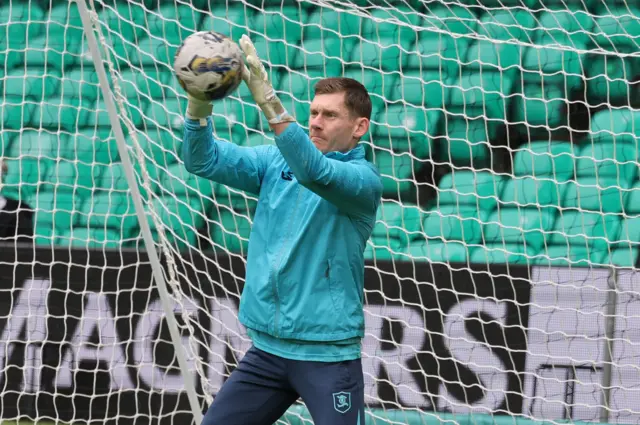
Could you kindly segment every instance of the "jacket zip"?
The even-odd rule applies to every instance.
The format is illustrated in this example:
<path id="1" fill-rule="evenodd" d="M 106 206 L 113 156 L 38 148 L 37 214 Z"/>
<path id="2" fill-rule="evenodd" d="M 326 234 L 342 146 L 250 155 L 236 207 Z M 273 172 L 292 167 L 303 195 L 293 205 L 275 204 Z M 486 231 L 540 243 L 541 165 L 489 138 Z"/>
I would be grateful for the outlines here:
<path id="1" fill-rule="evenodd" d="M 274 327 L 274 336 L 278 337 L 279 333 L 278 328 L 279 324 L 278 324 L 280 312 L 280 301 L 278 293 L 278 277 L 277 272 L 280 268 L 282 261 L 282 255 L 284 250 L 287 245 L 288 239 L 290 236 L 293 225 L 292 222 L 294 220 L 290 220 L 289 227 L 286 234 L 285 239 L 282 244 L 279 254 L 279 258 L 275 258 L 280 260 L 277 267 L 274 271 L 274 276 L 272 288 L 274 293 L 275 304 Z M 291 217 L 295 218 L 295 214 L 300 201 L 301 194 L 300 185 L 298 184 L 296 200 L 294 207 L 290 216 Z"/>

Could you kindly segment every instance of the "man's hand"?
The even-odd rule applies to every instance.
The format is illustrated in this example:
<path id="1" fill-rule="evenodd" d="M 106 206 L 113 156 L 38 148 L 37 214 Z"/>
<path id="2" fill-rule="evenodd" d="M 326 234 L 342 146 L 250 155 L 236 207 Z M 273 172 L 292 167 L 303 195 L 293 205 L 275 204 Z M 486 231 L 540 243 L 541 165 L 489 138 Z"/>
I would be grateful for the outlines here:
<path id="1" fill-rule="evenodd" d="M 244 66 L 243 73 L 243 79 L 247 85 L 251 93 L 254 100 L 262 110 L 270 125 L 274 128 L 276 125 L 291 122 L 295 122 L 295 119 L 286 111 L 281 102 L 275 94 L 273 87 L 269 79 L 266 71 L 258 56 L 255 47 L 247 35 L 243 35 L 240 40 L 240 46 L 245 53 L 247 62 L 249 67 Z"/>
<path id="2" fill-rule="evenodd" d="M 188 94 L 188 100 L 186 116 L 187 118 L 195 120 L 199 120 L 201 126 L 207 126 L 206 119 L 212 114 L 213 103 L 209 101 L 203 101 L 195 98 Z"/>

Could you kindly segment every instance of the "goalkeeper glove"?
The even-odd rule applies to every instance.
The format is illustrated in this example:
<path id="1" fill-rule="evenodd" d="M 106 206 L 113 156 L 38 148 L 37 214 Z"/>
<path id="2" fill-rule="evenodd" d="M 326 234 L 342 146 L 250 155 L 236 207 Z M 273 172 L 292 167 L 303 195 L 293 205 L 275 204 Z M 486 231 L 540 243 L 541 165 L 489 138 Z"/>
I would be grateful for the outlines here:
<path id="1" fill-rule="evenodd" d="M 187 96 L 188 100 L 186 115 L 187 118 L 200 121 L 200 126 L 207 126 L 206 118 L 212 114 L 213 105 L 211 101 L 205 101 L 197 99 L 188 94 Z"/>
<path id="2" fill-rule="evenodd" d="M 296 121 L 286 110 L 277 96 L 276 96 L 272 85 L 268 78 L 267 73 L 257 54 L 255 47 L 247 35 L 243 35 L 240 40 L 240 46 L 244 52 L 249 66 L 243 68 L 243 79 L 250 91 L 254 100 L 259 105 L 270 125 Z"/>

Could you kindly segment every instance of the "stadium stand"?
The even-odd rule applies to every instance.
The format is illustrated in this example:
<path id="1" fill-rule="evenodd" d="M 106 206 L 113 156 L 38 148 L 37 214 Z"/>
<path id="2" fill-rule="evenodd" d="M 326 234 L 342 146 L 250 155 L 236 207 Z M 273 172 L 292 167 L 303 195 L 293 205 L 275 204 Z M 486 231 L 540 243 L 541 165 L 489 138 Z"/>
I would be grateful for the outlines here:
<path id="1" fill-rule="evenodd" d="M 366 256 L 402 260 L 403 256 L 434 261 L 559 264 L 614 263 L 625 267 L 635 264 L 638 255 L 640 182 L 637 170 L 640 113 L 633 109 L 640 64 L 636 58 L 578 53 L 597 47 L 616 53 L 636 50 L 640 27 L 626 15 L 640 15 L 640 8 L 613 8 L 605 18 L 595 14 L 598 2 L 570 3 L 585 10 L 561 11 L 561 2 L 545 2 L 552 10 L 501 12 L 488 8 L 421 6 L 423 15 L 403 15 L 401 6 L 392 10 L 396 17 L 425 29 L 421 31 L 338 12 L 320 14 L 316 7 L 290 6 L 284 13 L 253 14 L 253 9 L 241 4 L 207 15 L 188 7 L 145 8 L 122 2 L 117 10 L 131 21 L 106 17 L 124 38 L 107 37 L 117 61 L 132 123 L 148 138 L 145 154 L 161 214 L 167 215 L 172 241 L 196 245 L 199 235 L 209 235 L 214 244 L 244 255 L 254 204 L 222 187 L 187 174 L 180 165 L 180 128 L 185 106 L 169 65 L 179 42 L 192 31 L 215 28 L 237 39 L 250 27 L 282 43 L 255 40 L 280 96 L 304 121 L 313 81 L 323 75 L 344 75 L 361 80 L 372 93 L 375 111 L 368 154 L 384 176 L 384 202 Z M 71 244 L 74 235 L 113 247 L 140 244 L 136 220 L 106 112 L 77 12 L 66 3 L 11 2 L 11 7 L 0 5 L 0 22 L 13 21 L 0 32 L 1 156 L 9 159 L 4 191 L 16 193 L 35 208 L 36 243 Z M 236 96 L 214 105 L 214 124 L 219 137 L 246 146 L 273 142 L 272 135 L 263 136 L 266 125 L 241 89 Z M 218 217 L 217 226 L 206 225 L 211 217 Z M 486 38 L 464 37 L 472 32 Z M 132 24 L 147 19 L 145 27 Z M 182 25 L 166 18 L 172 14 Z M 391 13 L 376 9 L 378 16 Z"/>

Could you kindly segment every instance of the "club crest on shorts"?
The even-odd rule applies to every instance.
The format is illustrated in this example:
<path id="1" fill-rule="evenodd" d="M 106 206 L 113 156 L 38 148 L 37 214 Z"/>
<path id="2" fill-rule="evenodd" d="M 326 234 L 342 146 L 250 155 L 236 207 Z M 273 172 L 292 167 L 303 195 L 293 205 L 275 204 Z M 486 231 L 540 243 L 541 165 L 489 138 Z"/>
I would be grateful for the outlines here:
<path id="1" fill-rule="evenodd" d="M 351 406 L 351 397 L 350 392 L 346 392 L 342 391 L 343 392 L 333 393 L 333 398 L 334 408 L 337 412 L 341 413 L 345 413 L 350 410 Z"/>

